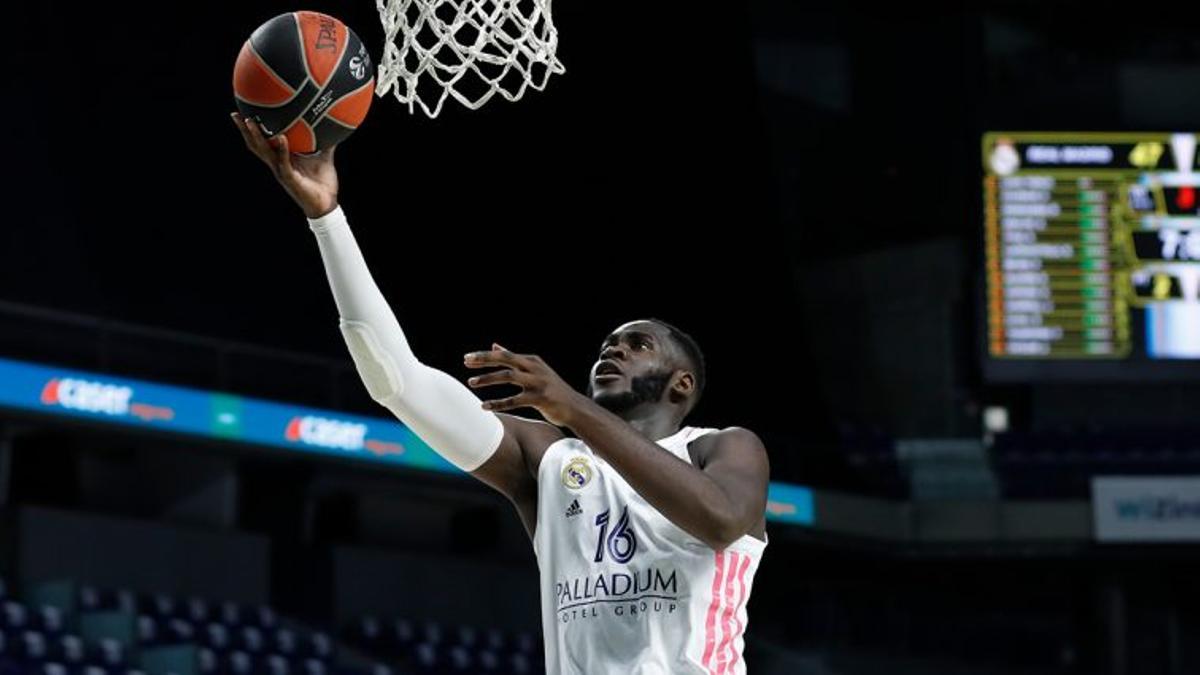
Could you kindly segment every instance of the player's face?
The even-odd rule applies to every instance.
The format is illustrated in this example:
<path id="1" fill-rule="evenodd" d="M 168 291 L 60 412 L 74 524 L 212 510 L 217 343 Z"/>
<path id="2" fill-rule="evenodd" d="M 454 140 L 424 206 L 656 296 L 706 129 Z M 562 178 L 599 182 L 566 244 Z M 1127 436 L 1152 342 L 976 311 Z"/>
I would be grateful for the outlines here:
<path id="1" fill-rule="evenodd" d="M 640 321 L 624 325 L 608 336 L 602 344 L 599 359 L 592 368 L 589 380 L 589 392 L 596 403 L 615 412 L 620 412 L 645 403 L 661 401 L 675 371 L 673 346 L 667 331 L 655 323 Z"/>

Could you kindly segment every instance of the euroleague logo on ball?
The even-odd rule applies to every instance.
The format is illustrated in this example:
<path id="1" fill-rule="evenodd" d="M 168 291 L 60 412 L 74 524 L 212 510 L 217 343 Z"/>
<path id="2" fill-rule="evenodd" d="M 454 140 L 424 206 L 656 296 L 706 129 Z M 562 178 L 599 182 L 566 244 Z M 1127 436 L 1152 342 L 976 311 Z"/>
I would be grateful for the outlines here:
<path id="1" fill-rule="evenodd" d="M 351 73 L 357 80 L 361 80 L 365 77 L 370 60 L 364 45 L 360 47 L 359 53 L 348 61 L 348 66 Z"/>

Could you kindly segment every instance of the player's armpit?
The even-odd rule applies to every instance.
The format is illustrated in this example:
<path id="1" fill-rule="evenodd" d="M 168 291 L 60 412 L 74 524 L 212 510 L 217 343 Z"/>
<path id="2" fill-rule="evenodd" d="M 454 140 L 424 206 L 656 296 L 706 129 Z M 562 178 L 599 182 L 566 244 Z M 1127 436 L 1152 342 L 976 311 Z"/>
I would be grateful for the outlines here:
<path id="1" fill-rule="evenodd" d="M 550 445 L 565 437 L 561 430 L 550 424 L 502 413 L 497 415 L 504 428 L 504 434 L 499 446 L 492 456 L 470 474 L 507 497 L 515 503 L 532 493 L 536 495 L 536 476 L 541 457 Z"/>

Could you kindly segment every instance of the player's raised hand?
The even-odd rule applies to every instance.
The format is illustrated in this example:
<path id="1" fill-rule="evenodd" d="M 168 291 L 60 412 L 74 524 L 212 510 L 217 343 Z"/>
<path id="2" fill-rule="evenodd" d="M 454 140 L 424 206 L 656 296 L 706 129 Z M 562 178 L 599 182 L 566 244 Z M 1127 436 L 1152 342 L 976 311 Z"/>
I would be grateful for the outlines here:
<path id="1" fill-rule="evenodd" d="M 314 155 L 294 155 L 289 151 L 286 137 L 281 134 L 268 139 L 257 123 L 234 112 L 230 117 L 239 130 L 248 149 L 267 165 L 285 190 L 301 208 L 307 217 L 314 218 L 327 214 L 337 206 L 338 179 L 334 162 L 335 146 Z"/>
<path id="2" fill-rule="evenodd" d="M 516 385 L 523 391 L 517 396 L 484 402 L 483 408 L 495 412 L 503 412 L 526 407 L 535 408 L 547 421 L 557 426 L 570 426 L 573 414 L 581 406 L 591 405 L 590 399 L 576 391 L 561 378 L 555 371 L 538 356 L 516 354 L 495 343 L 492 350 L 466 354 L 464 360 L 467 367 L 473 369 L 497 367 L 502 369 L 469 378 L 468 385 L 474 389 L 504 384 Z"/>

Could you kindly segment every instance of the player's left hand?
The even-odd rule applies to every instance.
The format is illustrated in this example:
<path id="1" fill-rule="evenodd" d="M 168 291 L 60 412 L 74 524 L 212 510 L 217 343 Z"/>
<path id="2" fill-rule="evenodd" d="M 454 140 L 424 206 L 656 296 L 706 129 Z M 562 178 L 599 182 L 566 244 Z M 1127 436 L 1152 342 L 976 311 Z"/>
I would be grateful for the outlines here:
<path id="1" fill-rule="evenodd" d="M 474 369 L 497 367 L 502 369 L 469 378 L 467 385 L 474 389 L 503 384 L 511 384 L 521 388 L 521 394 L 507 398 L 487 401 L 483 404 L 484 409 L 499 412 L 528 407 L 535 408 L 547 422 L 559 426 L 568 426 L 571 415 L 577 408 L 590 400 L 570 386 L 538 356 L 516 354 L 495 343 L 490 351 L 468 353 L 465 357 L 465 366 Z"/>

